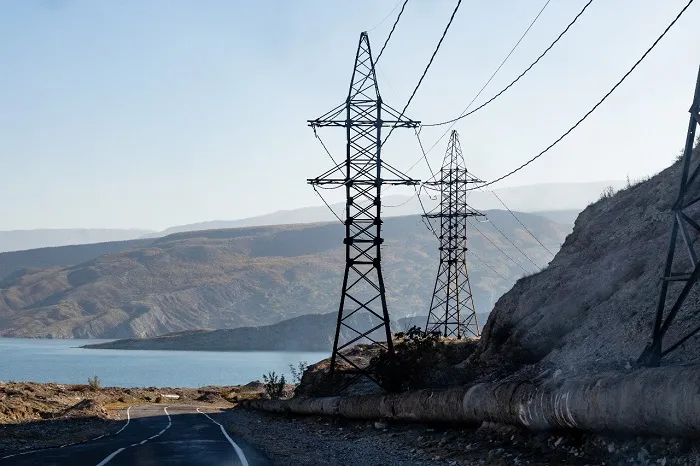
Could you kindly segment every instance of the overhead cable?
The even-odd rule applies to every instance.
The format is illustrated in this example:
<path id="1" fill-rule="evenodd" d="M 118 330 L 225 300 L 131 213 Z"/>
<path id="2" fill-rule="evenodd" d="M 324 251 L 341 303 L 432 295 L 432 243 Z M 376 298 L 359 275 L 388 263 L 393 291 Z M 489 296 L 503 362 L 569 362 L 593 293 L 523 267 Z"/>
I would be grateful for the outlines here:
<path id="1" fill-rule="evenodd" d="M 435 58 L 444 40 L 458 10 L 463 0 L 458 0 L 457 4 L 454 10 L 432 55 L 417 84 L 397 120 L 401 120 L 423 81 Z M 392 133 L 396 126 L 392 126 L 387 136 L 382 143 L 382 145 L 386 142 Z"/>
<path id="2" fill-rule="evenodd" d="M 543 247 L 553 258 L 555 254 L 544 245 L 523 223 L 511 210 L 492 189 L 492 194 L 496 197 L 503 206 L 516 220 L 542 247 Z"/>
<path id="3" fill-rule="evenodd" d="M 681 17 L 695 0 L 689 0 L 688 2 L 673 20 L 665 29 L 662 33 L 635 63 L 611 89 L 582 117 L 571 127 L 542 151 L 521 165 L 507 173 L 493 180 L 474 188 L 469 188 L 470 190 L 477 189 L 492 185 L 509 177 L 522 169 L 539 158 L 550 150 L 572 132 L 598 108 L 627 78 L 648 55 Z"/>
<path id="4" fill-rule="evenodd" d="M 531 273 L 520 264 L 520 263 L 516 261 L 508 254 L 501 248 L 497 245 L 485 234 L 472 222 L 467 218 L 468 223 L 482 236 L 512 262 L 520 268 L 526 273 Z"/>
<path id="5" fill-rule="evenodd" d="M 472 254 L 474 257 L 485 265 L 492 271 L 502 279 L 507 282 L 511 284 L 515 284 L 512 281 L 506 278 L 501 274 L 492 266 L 489 264 L 470 249 L 468 249 L 467 252 Z"/>
<path id="6" fill-rule="evenodd" d="M 408 0 L 405 0 L 397 17 L 388 36 L 383 45 L 377 57 L 374 61 L 375 67 L 379 60 L 382 55 L 392 36 L 395 29 L 408 2 Z M 389 14 L 387 17 L 396 9 L 396 5 L 393 10 Z"/>
<path id="7" fill-rule="evenodd" d="M 495 100 L 499 97 L 515 84 L 531 70 L 554 46 L 568 31 L 583 14 L 594 0 L 589 0 L 580 11 L 558 36 L 523 72 L 505 87 L 491 98 L 470 112 L 466 113 L 473 103 L 493 79 L 531 29 L 549 3 L 548 0 L 517 42 L 489 79 L 471 101 L 462 113 L 457 117 L 443 122 L 428 124 L 422 124 L 421 127 L 433 127 L 453 123 L 470 115 L 478 111 Z"/>
<path id="8" fill-rule="evenodd" d="M 515 249 L 519 252 L 531 263 L 535 266 L 536 270 L 542 268 L 536 263 L 521 249 L 499 228 L 497 226 L 491 219 L 488 219 L 491 226 L 499 232 Z"/>

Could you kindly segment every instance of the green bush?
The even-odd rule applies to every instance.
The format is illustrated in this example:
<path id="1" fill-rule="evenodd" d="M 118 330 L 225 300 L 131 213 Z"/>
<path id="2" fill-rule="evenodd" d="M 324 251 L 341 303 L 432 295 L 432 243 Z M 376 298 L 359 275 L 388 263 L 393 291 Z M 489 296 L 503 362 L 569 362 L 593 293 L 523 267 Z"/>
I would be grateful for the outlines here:
<path id="1" fill-rule="evenodd" d="M 102 386 L 101 381 L 98 376 L 95 375 L 93 378 L 88 378 L 88 385 L 89 389 L 95 391 L 101 389 Z"/>
<path id="2" fill-rule="evenodd" d="M 294 385 L 299 385 L 306 369 L 308 365 L 306 361 L 300 361 L 295 368 L 295 366 L 291 364 L 289 366 L 293 381 Z"/>
<path id="3" fill-rule="evenodd" d="M 442 358 L 441 354 L 444 344 L 440 339 L 440 332 L 423 332 L 418 326 L 413 326 L 405 333 L 401 332 L 394 335 L 396 342 L 394 346 L 395 357 L 392 363 L 387 351 L 382 351 L 379 355 L 373 358 L 370 364 L 383 387 L 390 391 L 399 391 L 420 388 L 424 385 L 429 374 Z"/>
<path id="4" fill-rule="evenodd" d="M 286 382 L 284 375 L 279 376 L 273 371 L 266 374 L 268 375 L 263 375 L 264 389 L 268 396 L 272 399 L 277 399 L 281 398 L 284 392 L 284 389 Z"/>

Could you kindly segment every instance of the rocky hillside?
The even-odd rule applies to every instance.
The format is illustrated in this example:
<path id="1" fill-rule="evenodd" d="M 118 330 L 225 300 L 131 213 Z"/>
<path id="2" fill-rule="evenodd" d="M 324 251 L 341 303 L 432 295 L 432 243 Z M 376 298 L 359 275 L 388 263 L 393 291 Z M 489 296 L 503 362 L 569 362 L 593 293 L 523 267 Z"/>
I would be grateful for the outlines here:
<path id="1" fill-rule="evenodd" d="M 292 317 L 334 311 L 337 305 L 343 263 L 342 226 L 336 223 L 214 230 L 176 234 L 70 266 L 59 266 L 36 270 L 17 271 L 0 282 L 0 335 L 20 337 L 89 338 L 120 338 L 149 336 L 200 328 L 232 328 L 273 324 Z M 432 290 L 437 263 L 437 243 L 417 217 L 389 218 L 385 224 L 386 246 L 384 254 L 385 274 L 390 310 L 395 318 L 425 312 Z M 470 265 L 473 291 L 478 309 L 489 309 L 494 300 L 511 286 L 480 262 L 473 260 Z M 507 212 L 489 211 L 489 218 L 539 264 L 547 263 L 548 255 Z M 484 238 L 472 232 L 471 248 L 511 282 L 524 273 Z M 521 214 L 522 221 L 551 249 L 557 249 L 570 228 L 534 215 Z M 529 270 L 534 269 L 486 222 L 479 227 L 495 243 Z"/>
<path id="2" fill-rule="evenodd" d="M 624 189 L 589 206 L 579 215 L 573 230 L 548 268 L 535 275 L 519 280 L 513 289 L 499 299 L 487 323 L 478 353 L 483 362 L 509 358 L 573 372 L 594 368 L 625 367 L 629 363 L 633 364 L 649 340 L 660 288 L 660 283 L 672 225 L 671 207 L 677 195 L 681 165 L 677 163 L 650 179 Z M 667 343 L 675 341 L 681 332 L 700 326 L 700 315 L 696 310 L 700 302 L 697 285 L 667 335 Z M 667 360 L 692 361 L 700 356 L 700 342 L 696 335 Z M 676 257 L 688 265 L 687 253 L 683 244 L 679 243 Z M 670 289 L 668 303 L 677 296 L 683 284 L 674 284 Z M 697 220 L 700 216 L 697 207 L 690 215 Z"/>

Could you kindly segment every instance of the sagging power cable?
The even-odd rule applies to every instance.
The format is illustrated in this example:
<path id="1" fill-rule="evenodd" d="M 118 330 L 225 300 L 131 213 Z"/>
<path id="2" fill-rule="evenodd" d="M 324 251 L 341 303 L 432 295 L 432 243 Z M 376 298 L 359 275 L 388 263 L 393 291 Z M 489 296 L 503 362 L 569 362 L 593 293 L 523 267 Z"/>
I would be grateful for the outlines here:
<path id="1" fill-rule="evenodd" d="M 462 0 L 458 0 L 457 4 L 454 10 L 432 55 L 417 84 L 397 120 L 401 120 L 420 87 L 436 56 L 448 32 L 456 14 L 457 13 L 462 2 Z M 392 126 L 388 134 L 382 143 L 384 145 L 393 132 L 396 126 Z"/>
<path id="2" fill-rule="evenodd" d="M 403 4 L 389 34 L 382 47 L 377 57 L 374 61 L 375 66 L 379 61 L 393 34 L 395 29 L 408 2 L 408 0 L 404 0 Z M 391 15 L 398 5 L 398 2 L 393 10 L 387 16 Z M 387 18 L 383 18 L 382 22 L 386 19 Z"/>
<path id="3" fill-rule="evenodd" d="M 471 190 L 477 189 L 492 185 L 509 177 L 521 170 L 542 156 L 554 147 L 572 132 L 596 110 L 620 86 L 657 45 L 687 10 L 695 0 L 689 0 L 688 2 L 654 42 L 622 77 L 591 109 L 572 126 L 542 151 L 521 165 L 507 173 L 493 180 L 483 184 L 478 187 L 468 188 Z"/>

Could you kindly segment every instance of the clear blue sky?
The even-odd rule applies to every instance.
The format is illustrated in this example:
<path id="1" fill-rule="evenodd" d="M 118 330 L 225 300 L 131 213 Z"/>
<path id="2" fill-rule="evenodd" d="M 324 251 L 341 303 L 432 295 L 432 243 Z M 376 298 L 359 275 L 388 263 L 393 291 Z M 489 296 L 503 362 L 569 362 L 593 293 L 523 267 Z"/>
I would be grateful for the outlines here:
<path id="1" fill-rule="evenodd" d="M 359 33 L 376 25 L 394 6 L 397 0 L 201 1 L 167 0 L 27 0 L 0 2 L 0 199 L 0 229 L 83 227 L 137 227 L 161 229 L 172 225 L 216 219 L 230 219 L 320 203 L 304 180 L 321 173 L 331 164 L 305 123 L 342 102 L 346 93 Z M 488 181 L 540 151 L 584 113 L 630 67 L 687 0 L 597 0 L 560 44 L 525 78 L 494 104 L 457 125 L 471 170 Z M 694 6 L 628 81 L 596 114 L 552 152 L 498 187 L 557 181 L 585 181 L 642 177 L 667 167 L 683 143 L 694 80 L 700 60 L 700 3 Z M 487 2 L 464 1 L 438 57 L 408 113 L 414 119 L 431 122 L 457 116 L 511 48 L 545 0 L 494 0 Z M 379 80 L 385 102 L 402 108 L 435 46 L 456 1 L 411 0 L 380 65 Z M 565 26 L 586 0 L 554 0 L 479 101 L 489 97 L 523 70 Z M 414 136 L 398 130 L 384 150 L 389 162 L 404 170 L 420 156 Z M 393 22 L 393 16 L 369 33 L 376 55 Z M 333 153 L 343 152 L 342 130 L 322 130 Z M 446 146 L 443 140 L 429 156 L 438 166 Z M 424 129 L 424 144 L 429 146 L 443 131 Z M 411 175 L 425 178 L 428 170 L 421 164 Z"/>

